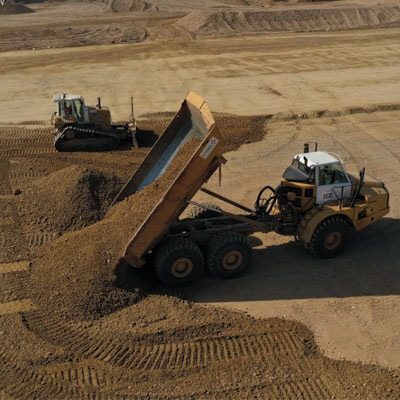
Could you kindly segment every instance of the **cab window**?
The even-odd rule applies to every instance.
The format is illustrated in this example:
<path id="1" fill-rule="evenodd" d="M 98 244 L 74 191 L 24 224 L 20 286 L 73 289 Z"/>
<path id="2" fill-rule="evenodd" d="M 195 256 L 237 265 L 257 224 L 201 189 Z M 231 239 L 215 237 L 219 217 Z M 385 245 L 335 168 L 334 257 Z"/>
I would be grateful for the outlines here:
<path id="1" fill-rule="evenodd" d="M 71 101 L 68 100 L 64 102 L 64 111 L 65 115 L 72 115 L 72 105 Z"/>
<path id="2" fill-rule="evenodd" d="M 324 165 L 319 167 L 319 185 L 327 185 L 343 183 L 349 183 L 348 179 L 344 170 L 340 163 L 331 163 L 333 164 Z"/>
<path id="3" fill-rule="evenodd" d="M 302 162 L 298 159 L 297 158 L 293 159 L 292 166 L 297 169 L 306 174 L 307 175 L 309 174 L 310 170 L 310 168 L 308 167 Z"/>
<path id="4" fill-rule="evenodd" d="M 76 99 L 75 101 L 74 99 L 74 107 L 78 121 L 83 121 L 84 119 L 83 109 L 81 100 L 80 99 Z"/>

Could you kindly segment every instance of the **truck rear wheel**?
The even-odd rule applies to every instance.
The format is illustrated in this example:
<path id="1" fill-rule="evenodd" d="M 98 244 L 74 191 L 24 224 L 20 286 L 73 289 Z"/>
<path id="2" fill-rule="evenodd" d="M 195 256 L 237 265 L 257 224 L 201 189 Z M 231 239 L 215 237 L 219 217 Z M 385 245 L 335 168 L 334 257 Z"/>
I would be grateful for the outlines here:
<path id="1" fill-rule="evenodd" d="M 157 275 L 162 282 L 168 286 L 186 284 L 200 277 L 204 269 L 204 257 L 201 250 L 197 244 L 191 240 L 183 238 L 174 238 L 176 239 L 171 239 L 162 244 L 156 251 L 154 257 L 154 265 Z"/>
<path id="2" fill-rule="evenodd" d="M 252 250 L 245 236 L 236 232 L 224 232 L 211 239 L 207 249 L 207 262 L 210 272 L 215 276 L 221 278 L 229 278 L 237 275 L 243 272 L 250 264 L 252 256 Z"/>
<path id="3" fill-rule="evenodd" d="M 340 217 L 333 216 L 321 222 L 315 230 L 310 243 L 310 249 L 311 253 L 322 258 L 331 258 L 337 256 L 345 247 L 352 233 L 351 227 L 347 221 Z"/>

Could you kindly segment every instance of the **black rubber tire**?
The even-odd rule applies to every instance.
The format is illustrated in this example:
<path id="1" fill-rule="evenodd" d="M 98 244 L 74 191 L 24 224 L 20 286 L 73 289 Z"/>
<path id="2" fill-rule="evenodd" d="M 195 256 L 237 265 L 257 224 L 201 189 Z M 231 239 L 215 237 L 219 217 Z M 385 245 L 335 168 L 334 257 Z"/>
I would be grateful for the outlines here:
<path id="1" fill-rule="evenodd" d="M 203 253 L 197 244 L 192 240 L 184 238 L 175 238 L 167 241 L 162 244 L 156 249 L 153 262 L 156 273 L 159 279 L 168 286 L 182 285 L 193 281 L 199 278 L 204 270 L 205 263 Z"/>
<path id="2" fill-rule="evenodd" d="M 320 223 L 315 230 L 312 237 L 309 248 L 310 252 L 314 255 L 323 258 L 333 258 L 343 251 L 353 232 L 351 225 L 343 218 L 338 216 L 334 216 L 328 218 Z"/>
<path id="3" fill-rule="evenodd" d="M 252 249 L 248 242 L 246 237 L 239 233 L 230 231 L 228 232 L 220 233 L 211 239 L 207 249 L 207 264 L 210 271 L 214 276 L 221 278 L 230 278 L 240 274 L 249 267 L 252 257 Z"/>
<path id="4" fill-rule="evenodd" d="M 199 206 L 194 206 L 189 210 L 188 217 L 188 218 L 195 219 L 205 219 L 217 217 L 221 216 L 222 214 L 217 211 L 210 210 Z M 205 203 L 206 206 L 212 207 L 220 211 L 220 207 L 219 207 L 214 204 L 209 203 Z"/>

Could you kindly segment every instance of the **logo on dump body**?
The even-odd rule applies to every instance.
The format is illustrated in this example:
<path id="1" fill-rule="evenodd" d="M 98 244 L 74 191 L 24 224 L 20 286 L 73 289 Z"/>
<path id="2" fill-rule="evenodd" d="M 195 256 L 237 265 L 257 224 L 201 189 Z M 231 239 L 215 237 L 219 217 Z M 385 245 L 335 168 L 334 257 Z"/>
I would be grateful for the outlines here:
<path id="1" fill-rule="evenodd" d="M 200 154 L 200 158 L 201 157 L 205 159 L 207 158 L 217 145 L 219 142 L 219 140 L 215 137 L 211 137 L 211 138 L 206 145 L 203 150 Z"/>

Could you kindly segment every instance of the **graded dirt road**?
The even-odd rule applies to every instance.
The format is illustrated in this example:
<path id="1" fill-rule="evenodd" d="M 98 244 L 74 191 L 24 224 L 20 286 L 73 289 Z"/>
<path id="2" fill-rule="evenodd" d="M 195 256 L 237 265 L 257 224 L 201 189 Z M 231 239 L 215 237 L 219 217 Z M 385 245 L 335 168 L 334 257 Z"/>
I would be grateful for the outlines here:
<path id="1" fill-rule="evenodd" d="M 193 39 L 174 24 L 185 14 L 172 9 L 161 28 L 144 14 L 135 16 L 151 40 L 132 35 L 133 43 L 83 47 L 53 48 L 51 31 L 43 47 L 33 40 L 26 26 L 25 43 L 40 50 L 26 50 L 22 34 L 17 41 L 20 51 L 10 51 L 7 33 L 28 14 L 11 15 L 2 26 L 0 114 L 0 315 L 1 361 L 0 398 L 97 398 L 173 399 L 334 398 L 399 398 L 400 331 L 399 196 L 400 141 L 398 137 L 400 104 L 399 27 L 332 32 L 303 32 Z M 304 142 L 318 142 L 318 148 L 339 153 L 350 170 L 366 167 L 366 173 L 384 180 L 390 192 L 391 214 L 356 236 L 343 255 L 331 260 L 314 259 L 291 239 L 272 234 L 256 236 L 252 266 L 243 276 L 222 282 L 207 274 L 189 288 L 165 289 L 148 273 L 135 273 L 116 263 L 127 228 L 118 215 L 128 210 L 121 208 L 105 215 L 110 200 L 148 152 L 148 148 L 101 153 L 57 153 L 53 148 L 49 118 L 53 111 L 52 93 L 62 91 L 84 95 L 89 103 L 96 103 L 98 95 L 110 107 L 115 120 L 125 120 L 129 112 L 129 97 L 133 94 L 139 126 L 161 133 L 170 117 L 169 111 L 176 111 L 189 88 L 206 98 L 228 143 L 227 163 L 222 170 L 222 186 L 215 175 L 206 186 L 251 208 L 259 189 L 268 183 L 274 187 L 294 154 L 302 151 Z M 92 19 L 101 18 L 129 23 L 127 16 L 100 13 Z M 31 26 L 48 24 L 36 13 Z M 63 3 L 63 15 L 77 13 Z M 40 11 L 45 4 L 26 4 Z M 54 7 L 45 15 L 58 18 Z M 195 200 L 210 200 L 202 193 Z M 111 2 L 121 6 L 130 2 Z"/>

